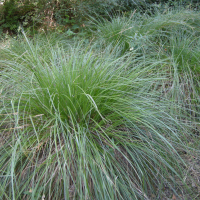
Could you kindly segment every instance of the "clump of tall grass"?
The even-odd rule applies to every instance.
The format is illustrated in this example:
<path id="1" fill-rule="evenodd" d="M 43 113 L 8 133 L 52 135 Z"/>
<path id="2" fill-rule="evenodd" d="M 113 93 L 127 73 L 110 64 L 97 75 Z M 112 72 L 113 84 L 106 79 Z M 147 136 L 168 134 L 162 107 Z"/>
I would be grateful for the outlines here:
<path id="1" fill-rule="evenodd" d="M 120 48 L 107 47 L 103 52 L 98 52 L 96 45 L 85 47 L 80 44 L 63 48 L 59 45 L 51 46 L 51 44 L 41 45 L 35 45 L 27 39 L 28 45 L 24 45 L 24 51 L 2 49 L 13 59 L 0 61 L 4 67 L 0 74 L 1 90 L 1 113 L 0 118 L 1 126 L 0 165 L 1 181 L 0 193 L 2 198 L 23 199 L 31 198 L 36 199 L 46 198 L 59 199 L 148 199 L 150 194 L 156 194 L 157 188 L 160 188 L 160 196 L 166 183 L 176 193 L 175 180 L 168 180 L 168 174 L 174 175 L 181 179 L 183 162 L 177 151 L 186 148 L 180 140 L 180 136 L 187 133 L 186 124 L 181 123 L 175 114 L 169 112 L 169 108 L 173 108 L 174 104 L 169 100 L 159 97 L 159 91 L 151 89 L 157 82 L 166 78 L 164 73 L 159 78 L 155 68 L 163 68 L 162 62 L 150 64 L 144 59 L 133 59 L 132 53 L 119 57 Z"/>
<path id="2" fill-rule="evenodd" d="M 130 50 L 135 49 L 140 52 L 146 52 L 150 53 L 155 50 L 159 40 L 161 36 L 162 37 L 168 36 L 172 30 L 179 31 L 183 29 L 187 32 L 193 32 L 197 36 L 199 36 L 200 30 L 198 25 L 200 21 L 199 13 L 195 11 L 179 8 L 169 9 L 168 7 L 164 10 L 156 9 L 148 14 L 147 13 L 141 14 L 136 10 L 128 15 L 130 16 L 125 15 L 121 16 L 122 15 L 111 16 L 110 19 L 95 18 L 91 18 L 91 22 L 93 29 L 95 29 L 94 35 L 100 39 L 101 43 L 105 42 L 105 44 L 120 45 L 122 48 L 122 54 Z"/>
<path id="3" fill-rule="evenodd" d="M 171 99 L 182 104 L 182 107 L 184 107 L 190 117 L 193 118 L 192 121 L 198 120 L 199 116 L 199 100 L 200 94 L 198 89 L 200 85 L 199 78 L 200 69 L 199 67 L 200 61 L 199 56 L 200 54 L 198 40 L 199 42 L 199 37 L 195 37 L 195 33 L 193 34 L 189 34 L 183 30 L 182 31 L 172 32 L 169 37 L 166 37 L 166 40 L 160 52 L 160 57 L 166 58 L 168 64 L 166 65 L 168 72 L 169 77 L 167 81 L 163 81 L 163 93 L 166 97 Z"/>
<path id="4" fill-rule="evenodd" d="M 200 65 L 200 58 L 199 60 L 200 55 L 199 42 L 199 38 L 192 34 L 185 33 L 185 31 L 179 31 L 177 32 L 172 32 L 168 38 L 165 39 L 169 41 L 162 47 L 164 47 L 164 51 L 163 51 L 165 56 L 170 58 L 171 65 L 173 65 L 174 70 L 169 70 L 171 71 L 178 74 L 183 77 L 185 75 L 189 75 L 186 79 L 190 81 L 192 83 L 188 84 L 193 87 L 195 82 L 197 85 L 199 80 L 197 76 L 200 72 L 199 63 Z M 194 88 L 192 92 L 195 92 Z"/>

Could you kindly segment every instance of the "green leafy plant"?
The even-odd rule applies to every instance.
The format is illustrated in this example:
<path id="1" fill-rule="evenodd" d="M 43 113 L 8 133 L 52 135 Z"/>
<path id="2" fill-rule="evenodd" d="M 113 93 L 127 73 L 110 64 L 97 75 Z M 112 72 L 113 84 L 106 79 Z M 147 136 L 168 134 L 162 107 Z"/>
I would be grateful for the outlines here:
<path id="1" fill-rule="evenodd" d="M 79 199 L 147 199 L 150 191 L 155 194 L 158 186 L 161 191 L 166 183 L 178 195 L 174 187 L 170 186 L 170 182 L 176 184 L 175 180 L 167 180 L 166 174 L 176 175 L 181 180 L 182 174 L 180 163 L 184 164 L 176 149 L 186 149 L 185 145 L 180 141 L 181 135 L 187 134 L 187 124 L 179 121 L 173 113 L 168 113 L 169 107 L 173 108 L 173 102 L 166 99 L 158 100 L 158 92 L 150 89 L 158 80 L 165 77 L 157 78 L 154 68 L 159 65 L 162 69 L 162 62 L 150 64 L 143 59 L 133 59 L 131 54 L 119 57 L 120 48 L 107 47 L 103 52 L 94 45 L 85 47 L 79 43 L 62 47 L 62 41 L 54 45 L 51 41 L 45 42 L 38 39 L 33 42 L 26 39 L 26 43 L 21 42 L 22 47 L 17 46 L 11 50 L 7 49 L 1 49 L 9 59 L 0 60 L 1 65 L 6 67 L 1 72 L 0 78 L 2 94 L 1 103 L 1 131 L 3 135 L 3 143 L 0 147 L 1 193 L 3 198 L 12 197 L 13 199 L 26 198 L 41 199 L 41 197 L 59 199 L 63 198 L 68 199 L 74 198 Z"/>
<path id="2" fill-rule="evenodd" d="M 176 31 L 180 30 L 185 29 L 186 32 L 192 32 L 193 28 L 196 35 L 200 34 L 199 33 L 199 26 L 197 25 L 200 21 L 199 14 L 193 11 L 184 10 L 180 9 L 170 10 L 165 10 L 164 13 L 158 9 L 155 13 L 147 14 L 142 15 L 135 10 L 135 11 L 129 14 L 129 16 L 123 16 L 119 15 L 115 16 L 110 16 L 110 19 L 105 19 L 100 17 L 97 19 L 91 17 L 91 29 L 94 30 L 94 36 L 98 37 L 107 43 L 114 45 L 121 45 L 124 52 L 131 49 L 136 49 L 141 50 L 140 46 L 146 51 L 152 52 L 152 47 L 159 46 L 157 44 L 161 37 L 169 36 L 171 29 Z"/>
<path id="3" fill-rule="evenodd" d="M 67 18 L 65 25 L 59 26 L 55 29 L 63 34 L 49 32 L 32 36 L 32 39 L 28 39 L 22 28 L 23 38 L 19 35 L 17 39 L 8 39 L 6 44 L 0 46 L 0 128 L 1 132 L 0 141 L 0 196 L 4 199 L 104 199 L 161 199 L 173 197 L 168 195 L 169 191 L 178 198 L 182 198 L 185 193 L 192 198 L 196 196 L 193 192 L 193 188 L 187 187 L 188 171 L 190 167 L 182 160 L 183 154 L 189 156 L 190 150 L 194 151 L 193 141 L 198 144 L 199 112 L 199 25 L 199 13 L 190 9 L 159 7 L 141 15 L 141 10 L 123 14 L 113 15 L 108 18 L 91 16 L 93 23 L 86 24 L 87 31 L 75 34 L 71 26 L 66 32 L 63 27 L 72 19 L 76 20 L 78 7 L 71 13 L 66 10 L 79 1 L 66 1 L 63 9 L 61 20 Z M 61 8 L 58 2 L 51 17 Z M 94 5 L 99 2 L 89 2 Z M 164 190 L 169 187 L 168 193 Z M 83 0 L 82 5 L 87 5 Z"/>

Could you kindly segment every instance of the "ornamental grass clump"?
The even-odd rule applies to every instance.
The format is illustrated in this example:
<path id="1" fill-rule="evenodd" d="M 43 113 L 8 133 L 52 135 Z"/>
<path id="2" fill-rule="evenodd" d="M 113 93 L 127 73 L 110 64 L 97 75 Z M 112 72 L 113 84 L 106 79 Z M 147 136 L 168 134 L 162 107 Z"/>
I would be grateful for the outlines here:
<path id="1" fill-rule="evenodd" d="M 160 50 L 158 55 L 159 59 L 165 59 L 166 64 L 164 69 L 168 71 L 168 79 L 163 80 L 162 92 L 168 99 L 172 99 L 182 104 L 182 105 L 187 111 L 191 118 L 193 115 L 194 119 L 192 120 L 198 120 L 199 112 L 199 88 L 200 84 L 199 79 L 200 69 L 199 64 L 200 66 L 200 57 L 199 38 L 195 36 L 196 34 L 196 29 L 194 29 L 192 33 L 188 33 L 185 29 L 176 31 L 174 30 L 170 32 L 169 36 L 164 37 L 161 41 Z"/>
<path id="2" fill-rule="evenodd" d="M 1 183 L 0 192 L 1 198 L 24 199 L 99 199 L 147 199 L 153 194 L 161 199 L 163 188 L 167 185 L 178 195 L 176 188 L 176 181 L 172 177 L 182 180 L 182 167 L 184 163 L 181 159 L 178 152 L 186 148 L 180 139 L 182 135 L 187 134 L 187 125 L 180 122 L 176 116 L 168 111 L 174 106 L 173 102 L 164 98 L 159 98 L 159 91 L 152 89 L 155 84 L 166 78 L 164 73 L 159 78 L 155 68 L 164 67 L 162 62 L 147 64 L 145 59 L 134 59 L 131 54 L 119 57 L 119 48 L 108 47 L 102 52 L 98 52 L 95 45 L 85 47 L 79 43 L 76 45 L 63 48 L 60 44 L 42 46 L 34 44 L 26 38 L 28 45 L 24 45 L 24 52 L 15 50 L 1 49 L 13 59 L 7 60 L 1 60 L 0 63 L 3 67 L 0 74 L 1 90 L 1 110 L 0 121 L 1 125 L 0 162 Z"/>
<path id="3" fill-rule="evenodd" d="M 120 45 L 122 49 L 122 54 L 128 51 L 133 49 L 140 53 L 142 52 L 151 54 L 151 52 L 156 50 L 157 45 L 161 38 L 164 38 L 169 36 L 172 29 L 174 32 L 184 30 L 185 28 L 185 32 L 191 33 L 195 29 L 195 36 L 199 37 L 200 30 L 198 25 L 200 21 L 199 13 L 192 10 L 188 10 L 180 8 L 171 8 L 167 7 L 163 10 L 155 7 L 155 10 L 151 12 L 142 14 L 135 10 L 132 13 L 124 15 L 123 16 L 118 14 L 110 17 L 109 19 L 106 19 L 99 17 L 96 19 L 91 17 L 91 21 L 92 27 L 95 31 L 93 32 L 96 37 L 99 38 L 101 43 L 112 44 L 113 46 Z"/>

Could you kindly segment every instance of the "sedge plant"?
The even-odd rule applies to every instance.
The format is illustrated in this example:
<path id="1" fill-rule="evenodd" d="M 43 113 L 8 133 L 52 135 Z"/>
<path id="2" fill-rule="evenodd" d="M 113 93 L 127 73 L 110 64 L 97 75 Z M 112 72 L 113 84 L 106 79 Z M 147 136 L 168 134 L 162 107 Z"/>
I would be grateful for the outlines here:
<path id="1" fill-rule="evenodd" d="M 90 23 L 91 29 L 93 33 L 101 42 L 99 43 L 112 44 L 113 46 L 120 45 L 122 50 L 121 53 L 123 54 L 132 49 L 137 50 L 137 52 L 147 54 L 145 53 L 151 54 L 153 50 L 153 52 L 158 50 L 157 45 L 159 45 L 160 37 L 162 38 L 169 37 L 171 31 L 179 31 L 183 29 L 189 33 L 193 32 L 198 38 L 200 29 L 198 25 L 200 21 L 199 13 L 193 10 L 188 10 L 181 8 L 172 8 L 166 7 L 166 9 L 158 8 L 155 7 L 154 11 L 147 13 L 141 14 L 137 9 L 130 13 L 122 15 L 116 14 L 111 15 L 107 20 L 100 16 L 96 17 L 90 17 Z"/>
<path id="2" fill-rule="evenodd" d="M 182 168 L 184 164 L 178 152 L 186 148 L 181 140 L 181 135 L 187 134 L 187 124 L 183 124 L 175 114 L 168 111 L 173 108 L 174 102 L 163 97 L 159 99 L 159 91 L 151 89 L 157 82 L 166 78 L 164 74 L 158 78 L 155 68 L 163 68 L 162 62 L 147 64 L 145 59 L 133 58 L 132 53 L 118 57 L 120 49 L 109 46 L 99 53 L 95 45 L 85 47 L 80 43 L 63 47 L 59 44 L 51 46 L 51 44 L 37 45 L 28 40 L 25 35 L 26 43 L 23 51 L 15 49 L 2 49 L 11 59 L 1 59 L 0 62 L 3 67 L 0 74 L 1 90 L 1 99 L 0 122 L 1 126 L 0 161 L 0 195 L 2 199 L 95 199 L 99 200 L 110 199 L 149 199 L 153 193 L 159 199 L 163 194 L 163 190 L 166 185 L 178 195 L 175 178 L 168 179 L 174 176 L 182 181 Z"/>

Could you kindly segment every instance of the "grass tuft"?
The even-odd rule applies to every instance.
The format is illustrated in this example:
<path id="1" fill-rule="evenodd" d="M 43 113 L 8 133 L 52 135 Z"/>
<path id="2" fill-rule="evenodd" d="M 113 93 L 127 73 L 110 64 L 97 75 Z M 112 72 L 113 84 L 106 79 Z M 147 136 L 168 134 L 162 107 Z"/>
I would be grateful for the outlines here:
<path id="1" fill-rule="evenodd" d="M 1 57 L 0 64 L 0 81 L 1 85 L 0 114 L 1 137 L 0 146 L 0 195 L 2 199 L 103 199 L 150 199 L 155 197 L 162 200 L 165 196 L 165 189 L 169 188 L 178 198 L 182 189 L 190 191 L 184 180 L 186 164 L 181 157 L 182 153 L 189 153 L 189 148 L 186 141 L 192 134 L 194 127 L 198 125 L 199 106 L 198 108 L 199 86 L 198 70 L 199 60 L 198 27 L 191 28 L 194 24 L 184 17 L 186 12 L 169 12 L 162 16 L 158 13 L 153 16 L 140 16 L 135 12 L 128 18 L 119 16 L 109 21 L 98 22 L 95 34 L 100 38 L 88 42 L 84 41 L 70 41 L 62 37 L 56 40 L 54 34 L 47 37 L 39 36 L 29 40 L 24 33 L 24 38 L 16 40 L 10 40 L 9 47 L 0 48 Z M 197 20 L 196 13 L 192 13 L 191 18 Z"/>

